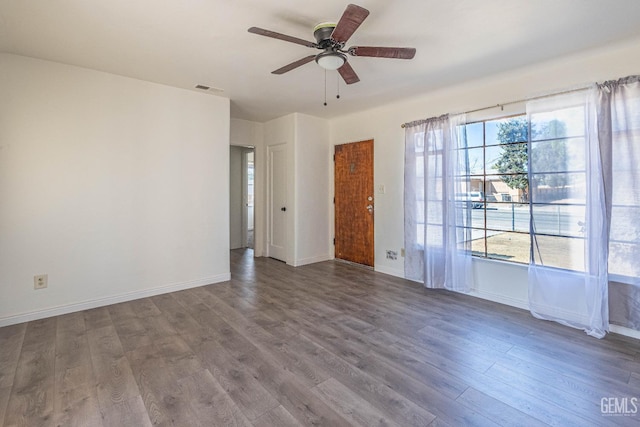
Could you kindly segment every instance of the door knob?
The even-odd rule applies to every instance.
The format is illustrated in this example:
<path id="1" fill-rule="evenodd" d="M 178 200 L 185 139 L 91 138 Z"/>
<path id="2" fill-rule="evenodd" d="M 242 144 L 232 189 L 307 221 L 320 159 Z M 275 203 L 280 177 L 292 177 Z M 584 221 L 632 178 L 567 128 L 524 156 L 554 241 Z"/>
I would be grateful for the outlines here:
<path id="1" fill-rule="evenodd" d="M 286 211 L 286 207 L 281 207 L 281 211 Z"/>
<path id="2" fill-rule="evenodd" d="M 370 205 L 366 206 L 366 208 L 371 214 L 373 210 L 373 205 L 369 204 Z"/>

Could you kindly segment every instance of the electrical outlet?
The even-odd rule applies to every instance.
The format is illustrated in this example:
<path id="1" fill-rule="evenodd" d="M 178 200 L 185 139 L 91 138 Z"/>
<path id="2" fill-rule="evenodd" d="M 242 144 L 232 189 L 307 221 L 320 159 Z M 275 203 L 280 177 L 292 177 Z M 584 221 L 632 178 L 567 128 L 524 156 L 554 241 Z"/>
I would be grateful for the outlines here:
<path id="1" fill-rule="evenodd" d="M 390 250 L 386 250 L 386 258 L 392 260 L 396 260 L 397 258 L 397 251 Z"/>
<path id="2" fill-rule="evenodd" d="M 38 275 L 34 276 L 34 289 L 36 290 L 43 289 L 47 288 L 48 284 L 48 277 L 47 273 L 42 275 Z"/>
<path id="3" fill-rule="evenodd" d="M 386 190 L 385 186 L 384 184 L 380 184 L 376 187 L 378 188 L 378 193 L 381 194 L 385 194 Z"/>

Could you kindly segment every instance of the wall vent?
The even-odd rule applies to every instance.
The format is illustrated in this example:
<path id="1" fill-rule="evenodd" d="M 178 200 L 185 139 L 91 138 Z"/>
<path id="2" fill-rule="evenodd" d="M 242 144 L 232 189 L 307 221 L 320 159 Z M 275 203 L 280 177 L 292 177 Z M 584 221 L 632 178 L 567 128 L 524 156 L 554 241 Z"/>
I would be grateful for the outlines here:
<path id="1" fill-rule="evenodd" d="M 198 84 L 194 87 L 199 90 L 207 91 L 215 93 L 219 93 L 224 92 L 224 89 L 209 86 L 201 84 Z"/>

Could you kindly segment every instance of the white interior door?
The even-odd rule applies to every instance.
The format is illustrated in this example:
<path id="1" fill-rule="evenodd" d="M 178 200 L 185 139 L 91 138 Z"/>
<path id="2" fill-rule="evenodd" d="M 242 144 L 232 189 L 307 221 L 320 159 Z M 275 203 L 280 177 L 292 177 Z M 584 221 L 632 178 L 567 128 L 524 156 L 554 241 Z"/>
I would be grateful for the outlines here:
<path id="1" fill-rule="evenodd" d="M 282 144 L 268 147 L 269 202 L 268 255 L 273 258 L 286 262 L 286 231 L 287 203 L 286 196 L 287 192 L 286 179 L 286 145 Z"/>

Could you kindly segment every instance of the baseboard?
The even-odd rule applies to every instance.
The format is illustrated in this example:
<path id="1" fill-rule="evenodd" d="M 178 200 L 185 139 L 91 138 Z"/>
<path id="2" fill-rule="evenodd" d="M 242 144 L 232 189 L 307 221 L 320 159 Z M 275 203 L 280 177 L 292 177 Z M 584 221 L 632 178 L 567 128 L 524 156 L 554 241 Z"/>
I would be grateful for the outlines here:
<path id="1" fill-rule="evenodd" d="M 489 292 L 483 291 L 472 290 L 469 295 L 483 299 L 518 308 L 529 310 L 528 301 L 523 300 Z"/>
<path id="2" fill-rule="evenodd" d="M 59 306 L 0 318 L 0 327 L 41 319 L 70 313 L 109 305 L 138 299 L 192 288 L 227 281 L 231 278 L 231 273 L 224 273 L 218 275 L 189 281 L 166 285 L 158 287 L 107 297 Z"/>
<path id="3" fill-rule="evenodd" d="M 640 339 L 640 331 L 626 327 L 618 325 L 612 324 L 609 325 L 610 331 L 611 333 L 615 333 L 618 334 L 637 339 Z"/>
<path id="4" fill-rule="evenodd" d="M 472 291 L 469 295 L 514 307 L 523 309 L 529 311 L 528 302 L 513 298 L 507 297 L 502 295 L 484 292 Z M 610 332 L 637 339 L 640 339 L 640 331 L 617 325 L 609 324 Z"/>
<path id="5" fill-rule="evenodd" d="M 375 266 L 374 269 L 377 273 L 378 272 L 390 275 L 404 279 L 404 270 L 402 270 L 390 267 L 384 266 Z"/>
<path id="6" fill-rule="evenodd" d="M 331 257 L 327 254 L 322 255 L 296 260 L 291 265 L 295 267 L 321 262 L 327 261 L 331 259 Z"/>

